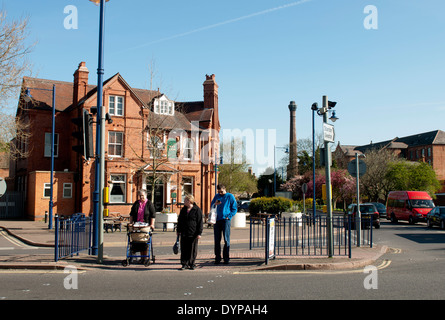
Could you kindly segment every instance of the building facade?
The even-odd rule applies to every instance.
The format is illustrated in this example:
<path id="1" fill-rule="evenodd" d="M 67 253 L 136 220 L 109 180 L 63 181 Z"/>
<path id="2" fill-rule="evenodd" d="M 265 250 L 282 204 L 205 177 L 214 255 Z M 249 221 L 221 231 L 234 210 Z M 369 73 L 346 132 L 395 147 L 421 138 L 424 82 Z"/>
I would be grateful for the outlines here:
<path id="1" fill-rule="evenodd" d="M 218 86 L 213 75 L 207 76 L 203 84 L 203 101 L 183 102 L 173 101 L 159 91 L 132 88 L 119 73 L 103 82 L 103 105 L 107 113 L 104 141 L 105 155 L 105 191 L 108 202 L 105 207 L 110 215 L 128 215 L 139 189 L 146 189 L 152 197 L 157 211 L 168 210 L 179 213 L 185 194 L 192 194 L 205 213 L 209 211 L 211 201 L 215 193 L 216 174 L 214 169 L 219 145 Z M 25 193 L 27 217 L 36 220 L 43 219 L 49 208 L 51 155 L 52 88 L 55 84 L 55 115 L 53 212 L 63 216 L 81 212 L 89 215 L 92 211 L 95 170 L 95 158 L 87 159 L 72 148 L 80 143 L 73 134 L 78 128 L 72 119 L 80 118 L 84 109 L 94 116 L 97 99 L 97 87 L 89 83 L 89 70 L 82 61 L 74 73 L 73 83 L 24 77 L 16 116 L 28 124 L 32 134 L 28 141 L 15 141 L 18 147 L 28 151 L 29 157 L 15 160 L 10 167 L 10 176 L 14 181 L 14 188 Z M 92 136 L 96 146 L 96 127 L 94 123 Z"/>
<path id="2" fill-rule="evenodd" d="M 436 130 L 399 138 L 397 137 L 393 139 L 361 146 L 341 145 L 339 142 L 333 155 L 340 167 L 346 168 L 349 161 L 355 158 L 355 153 L 364 154 L 372 150 L 389 150 L 399 157 L 412 161 L 419 162 L 417 161 L 425 162 L 432 166 L 442 184 L 445 185 L 445 132 L 441 130 Z"/>

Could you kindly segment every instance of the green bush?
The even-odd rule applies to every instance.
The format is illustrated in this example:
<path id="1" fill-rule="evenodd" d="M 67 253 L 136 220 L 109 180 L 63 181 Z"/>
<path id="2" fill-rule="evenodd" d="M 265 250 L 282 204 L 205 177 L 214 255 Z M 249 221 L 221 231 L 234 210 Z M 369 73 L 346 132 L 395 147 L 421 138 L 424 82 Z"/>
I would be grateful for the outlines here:
<path id="1" fill-rule="evenodd" d="M 261 212 L 266 213 L 279 214 L 277 213 L 289 211 L 293 204 L 292 200 L 282 197 L 259 197 L 261 198 L 252 199 L 250 204 L 249 209 L 250 214 L 257 214 Z"/>

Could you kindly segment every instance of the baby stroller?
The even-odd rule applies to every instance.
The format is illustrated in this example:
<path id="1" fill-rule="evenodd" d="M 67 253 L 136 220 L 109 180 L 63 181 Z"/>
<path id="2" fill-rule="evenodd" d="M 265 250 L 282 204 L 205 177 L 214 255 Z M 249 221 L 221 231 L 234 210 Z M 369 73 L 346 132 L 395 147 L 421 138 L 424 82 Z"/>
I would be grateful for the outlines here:
<path id="1" fill-rule="evenodd" d="M 152 235 L 152 231 L 147 223 L 137 222 L 127 227 L 127 238 L 126 259 L 122 261 L 122 265 L 126 267 L 127 266 L 134 261 L 135 258 L 139 258 L 143 259 L 144 265 L 149 267 L 150 263 L 150 257 L 155 264 L 155 257 L 153 254 Z M 147 254 L 143 256 L 142 252 L 145 252 L 146 250 Z M 135 254 L 139 251 L 140 255 Z"/>

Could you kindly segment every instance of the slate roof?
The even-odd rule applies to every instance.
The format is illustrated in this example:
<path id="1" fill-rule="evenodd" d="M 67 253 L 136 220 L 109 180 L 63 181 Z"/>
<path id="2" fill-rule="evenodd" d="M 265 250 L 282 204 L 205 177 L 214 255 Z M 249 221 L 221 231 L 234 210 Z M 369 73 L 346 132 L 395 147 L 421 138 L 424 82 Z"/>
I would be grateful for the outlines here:
<path id="1" fill-rule="evenodd" d="M 433 131 L 427 132 L 399 138 L 397 137 L 391 140 L 381 142 L 373 143 L 367 145 L 359 146 L 355 147 L 355 149 L 365 153 L 365 152 L 370 150 L 389 149 L 406 149 L 410 147 L 424 146 L 429 145 L 438 145 L 445 144 L 445 132 L 441 130 L 435 130 Z"/>
<path id="2" fill-rule="evenodd" d="M 56 111 L 61 112 L 68 112 L 75 107 L 73 104 L 73 82 L 58 81 L 38 78 L 24 77 L 22 84 L 23 95 L 27 87 L 32 98 L 32 103 L 27 103 L 27 108 L 46 110 L 51 110 L 52 104 L 52 94 L 53 84 L 55 84 L 56 90 Z M 174 116 L 161 115 L 153 113 L 151 115 L 151 121 L 155 121 L 155 125 L 167 129 L 171 129 L 176 128 L 191 131 L 191 121 L 207 122 L 211 121 L 213 113 L 213 109 L 204 109 L 204 101 L 193 101 L 191 102 L 175 102 L 175 111 Z M 104 81 L 104 88 L 112 80 L 118 78 L 131 93 L 135 99 L 139 100 L 143 107 L 152 110 L 152 100 L 162 95 L 162 92 L 143 89 L 133 88 L 127 83 L 119 73 L 116 74 Z M 97 85 L 88 85 L 87 94 L 79 101 L 78 105 L 82 105 L 90 99 L 96 99 Z"/>

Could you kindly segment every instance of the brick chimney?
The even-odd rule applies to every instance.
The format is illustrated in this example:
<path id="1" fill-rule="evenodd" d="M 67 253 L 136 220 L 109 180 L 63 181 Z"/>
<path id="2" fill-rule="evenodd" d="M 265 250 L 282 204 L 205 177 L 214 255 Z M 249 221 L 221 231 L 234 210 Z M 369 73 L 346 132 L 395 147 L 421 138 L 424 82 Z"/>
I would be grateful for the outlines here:
<path id="1" fill-rule="evenodd" d="M 212 128 L 219 131 L 220 129 L 218 105 L 218 86 L 215 80 L 215 75 L 213 74 L 211 75 L 206 75 L 206 79 L 203 84 L 204 88 L 204 108 L 213 108 Z"/>
<path id="2" fill-rule="evenodd" d="M 288 107 L 290 112 L 290 126 L 289 149 L 289 163 L 287 167 L 287 178 L 288 180 L 298 175 L 297 145 L 296 130 L 296 114 L 297 106 L 294 101 L 291 101 Z"/>
<path id="3" fill-rule="evenodd" d="M 81 62 L 78 67 L 78 69 L 74 72 L 73 93 L 73 105 L 77 105 L 78 102 L 86 95 L 88 86 L 88 77 L 89 71 L 87 67 L 86 66 L 85 62 Z"/>

